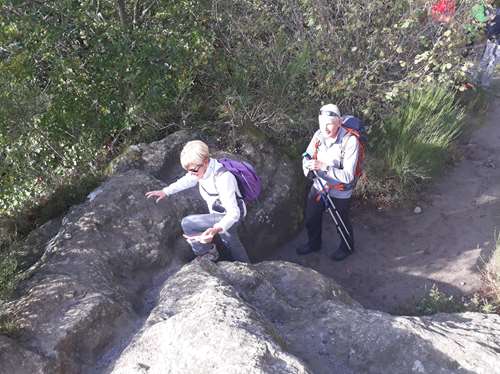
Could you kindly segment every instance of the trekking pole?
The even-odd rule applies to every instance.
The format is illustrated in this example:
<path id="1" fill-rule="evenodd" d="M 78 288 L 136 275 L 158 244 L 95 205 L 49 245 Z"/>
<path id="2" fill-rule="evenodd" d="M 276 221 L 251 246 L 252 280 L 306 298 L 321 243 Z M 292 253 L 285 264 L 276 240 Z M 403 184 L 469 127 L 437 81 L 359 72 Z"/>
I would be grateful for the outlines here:
<path id="1" fill-rule="evenodd" d="M 323 183 L 315 170 L 312 171 L 315 177 L 319 182 L 322 190 L 325 192 L 320 192 L 321 198 L 334 222 L 338 232 L 339 232 L 344 242 L 347 246 L 350 252 L 352 252 L 352 248 L 349 242 L 346 237 L 346 233 L 350 238 L 350 234 L 346 226 L 330 196 L 326 191 Z M 304 153 L 302 156 L 308 160 L 312 159 L 308 153 Z M 339 224 L 339 220 L 342 225 L 342 228 Z M 333 212 L 337 215 L 337 219 L 335 216 Z"/>

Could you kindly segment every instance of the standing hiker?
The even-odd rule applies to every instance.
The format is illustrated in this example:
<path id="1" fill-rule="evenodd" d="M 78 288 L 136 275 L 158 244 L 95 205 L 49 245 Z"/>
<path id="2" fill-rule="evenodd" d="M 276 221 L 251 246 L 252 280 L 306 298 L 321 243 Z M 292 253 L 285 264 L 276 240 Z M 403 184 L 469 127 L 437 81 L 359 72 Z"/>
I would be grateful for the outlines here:
<path id="1" fill-rule="evenodd" d="M 358 158 L 360 151 L 359 133 L 355 135 L 347 128 L 342 126 L 342 119 L 338 107 L 332 104 L 328 104 L 321 107 L 318 118 L 319 126 L 307 148 L 303 162 L 303 172 L 308 177 L 314 177 L 314 182 L 308 195 L 306 205 L 305 218 L 308 240 L 306 244 L 297 249 L 299 256 L 321 250 L 322 220 L 323 212 L 330 207 L 328 196 L 335 206 L 338 215 L 336 220 L 331 211 L 329 211 L 337 226 L 337 230 L 341 235 L 339 248 L 330 256 L 333 260 L 340 261 L 349 256 L 354 248 L 353 231 L 349 216 L 351 198 L 356 181 L 358 165 Z"/>
<path id="2" fill-rule="evenodd" d="M 479 64 L 475 79 L 482 87 L 489 87 L 496 65 L 500 60 L 500 7 L 490 7 L 481 2 L 475 5 L 472 9 L 473 18 L 480 23 L 486 24 L 486 32 L 487 36 L 486 45 Z"/>
<path id="3" fill-rule="evenodd" d="M 250 263 L 246 250 L 239 239 L 236 228 L 246 214 L 246 207 L 235 176 L 224 167 L 218 160 L 209 157 L 209 148 L 205 143 L 199 140 L 187 142 L 181 152 L 180 159 L 181 165 L 188 172 L 182 177 L 162 190 L 150 191 L 146 193 L 146 198 L 157 197 L 156 202 L 181 191 L 198 185 L 200 194 L 207 203 L 209 214 L 196 214 L 187 216 L 182 219 L 181 224 L 185 237 L 191 246 L 193 251 L 197 256 L 206 258 L 212 261 L 217 261 L 219 254 L 213 240 L 214 236 L 218 233 L 225 246 L 230 252 L 234 260 Z"/>

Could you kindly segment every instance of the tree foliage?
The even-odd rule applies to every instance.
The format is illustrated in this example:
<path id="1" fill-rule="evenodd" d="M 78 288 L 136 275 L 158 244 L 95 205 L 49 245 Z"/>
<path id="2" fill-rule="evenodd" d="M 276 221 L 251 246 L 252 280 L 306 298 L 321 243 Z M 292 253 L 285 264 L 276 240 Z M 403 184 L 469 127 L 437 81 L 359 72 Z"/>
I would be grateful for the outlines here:
<path id="1" fill-rule="evenodd" d="M 197 66 L 206 62 L 211 46 L 205 27 L 207 16 L 197 1 L 164 1 L 58 0 L 54 1 L 2 1 L 0 81 L 0 135 L 2 188 L 0 194 L 0 212 L 12 210 L 29 198 L 40 194 L 74 175 L 97 172 L 97 161 L 126 137 L 144 131 L 147 124 L 160 131 L 164 116 L 176 116 L 176 105 L 185 98 L 192 84 Z"/>
<path id="2" fill-rule="evenodd" d="M 296 136 L 295 128 L 303 125 L 303 117 L 312 118 L 320 102 L 329 101 L 339 104 L 343 112 L 358 114 L 374 124 L 396 107 L 398 98 L 423 82 L 428 85 L 441 84 L 457 90 L 467 79 L 467 74 L 472 66 L 467 57 L 470 52 L 470 8 L 472 1 L 462 1 L 453 22 L 445 25 L 435 23 L 426 16 L 426 10 L 424 1 L 373 1 L 349 0 L 341 1 L 321 0 L 225 1 L 218 1 L 218 22 L 212 22 L 212 29 L 216 39 L 216 48 L 212 61 L 200 82 L 213 93 L 221 116 L 236 125 L 248 122 L 258 122 L 281 135 L 292 130 L 292 135 Z"/>
<path id="3" fill-rule="evenodd" d="M 172 0 L 1 0 L 0 62 L 0 172 L 2 183 L 0 194 L 0 213 L 11 213 L 62 184 L 100 171 L 101 161 L 118 150 L 123 142 L 141 141 L 164 135 L 171 123 L 194 124 L 217 120 L 235 127 L 253 124 L 264 128 L 279 140 L 292 144 L 300 143 L 315 125 L 315 112 L 322 101 L 336 102 L 344 113 L 358 114 L 370 124 L 378 124 L 400 104 L 400 99 L 416 85 L 444 85 L 453 89 L 461 86 L 471 66 L 467 56 L 471 34 L 469 10 L 473 0 L 460 1 L 454 22 L 444 25 L 428 20 L 423 0 L 366 1 L 356 0 L 222 0 L 215 1 Z"/>

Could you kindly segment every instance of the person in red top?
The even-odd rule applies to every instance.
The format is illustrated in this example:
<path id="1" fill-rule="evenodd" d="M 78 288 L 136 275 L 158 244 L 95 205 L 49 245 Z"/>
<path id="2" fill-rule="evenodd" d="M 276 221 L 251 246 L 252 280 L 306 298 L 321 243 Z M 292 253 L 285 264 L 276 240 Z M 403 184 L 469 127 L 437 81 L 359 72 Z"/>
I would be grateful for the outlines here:
<path id="1" fill-rule="evenodd" d="M 437 22 L 444 23 L 449 23 L 455 13 L 456 9 L 456 0 L 437 0 L 431 7 L 429 13 L 433 20 Z"/>

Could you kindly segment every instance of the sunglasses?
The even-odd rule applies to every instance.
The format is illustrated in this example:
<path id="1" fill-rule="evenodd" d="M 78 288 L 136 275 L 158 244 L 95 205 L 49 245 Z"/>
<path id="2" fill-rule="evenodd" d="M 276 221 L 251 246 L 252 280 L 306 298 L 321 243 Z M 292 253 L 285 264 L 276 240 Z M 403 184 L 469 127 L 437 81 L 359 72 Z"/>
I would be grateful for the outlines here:
<path id="1" fill-rule="evenodd" d="M 328 111 L 322 110 L 321 112 L 320 110 L 320 115 L 322 115 L 332 117 L 338 117 L 340 116 L 336 113 L 332 111 Z"/>
<path id="2" fill-rule="evenodd" d="M 203 165 L 198 165 L 192 168 L 188 168 L 187 171 L 193 173 L 197 173 Z"/>

